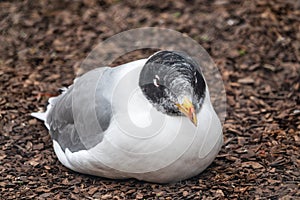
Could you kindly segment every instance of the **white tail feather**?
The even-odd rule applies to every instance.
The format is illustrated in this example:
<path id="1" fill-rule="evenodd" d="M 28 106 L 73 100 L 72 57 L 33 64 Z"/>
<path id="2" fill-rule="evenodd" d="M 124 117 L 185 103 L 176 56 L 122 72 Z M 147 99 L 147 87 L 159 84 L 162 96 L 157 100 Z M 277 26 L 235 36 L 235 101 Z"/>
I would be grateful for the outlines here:
<path id="1" fill-rule="evenodd" d="M 32 116 L 36 118 L 45 122 L 46 120 L 46 116 L 47 118 L 46 113 L 47 112 L 33 112 L 35 113 L 31 113 L 31 117 Z"/>
<path id="2" fill-rule="evenodd" d="M 38 119 L 43 121 L 46 127 L 50 130 L 49 124 L 46 121 L 48 115 L 51 109 L 55 104 L 57 97 L 53 97 L 49 98 L 48 102 L 49 104 L 47 106 L 46 112 L 37 112 L 31 113 L 31 117 L 32 116 Z"/>

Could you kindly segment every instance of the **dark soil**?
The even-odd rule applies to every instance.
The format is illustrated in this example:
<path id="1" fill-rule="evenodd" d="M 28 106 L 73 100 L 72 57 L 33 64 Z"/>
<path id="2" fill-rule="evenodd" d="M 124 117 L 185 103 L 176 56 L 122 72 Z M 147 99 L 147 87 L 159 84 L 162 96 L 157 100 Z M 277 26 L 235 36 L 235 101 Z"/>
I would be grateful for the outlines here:
<path id="1" fill-rule="evenodd" d="M 37 1 L 23 0 L 25 1 L 0 1 L 0 8 L 0 187 L 0 199 L 7 199 L 296 199 L 300 197 L 300 0 L 263 0 L 243 1 L 233 0 L 145 1 L 94 0 L 60 1 L 41 0 Z M 62 166 L 57 159 L 53 151 L 51 138 L 42 123 L 30 117 L 29 112 L 43 110 L 49 97 L 58 94 L 58 88 L 71 84 L 75 74 L 75 69 L 97 43 L 121 31 L 144 26 L 166 27 L 185 33 L 200 43 L 210 54 L 221 71 L 227 94 L 228 114 L 224 127 L 224 145 L 219 155 L 210 167 L 203 173 L 191 179 L 177 183 L 162 185 L 130 180 L 118 181 L 78 174 Z"/>

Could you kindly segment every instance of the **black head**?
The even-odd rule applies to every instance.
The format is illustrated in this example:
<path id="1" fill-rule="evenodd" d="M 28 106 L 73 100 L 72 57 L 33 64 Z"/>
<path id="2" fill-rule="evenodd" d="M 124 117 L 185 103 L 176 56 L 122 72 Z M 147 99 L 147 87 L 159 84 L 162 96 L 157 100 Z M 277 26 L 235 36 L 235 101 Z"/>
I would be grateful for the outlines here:
<path id="1" fill-rule="evenodd" d="M 181 109 L 194 109 L 194 113 L 199 112 L 205 96 L 206 85 L 198 64 L 190 57 L 184 53 L 173 51 L 160 51 L 149 58 L 141 71 L 139 81 L 139 85 L 147 99 L 150 101 L 157 110 L 170 115 L 175 115 L 188 114 Z"/>

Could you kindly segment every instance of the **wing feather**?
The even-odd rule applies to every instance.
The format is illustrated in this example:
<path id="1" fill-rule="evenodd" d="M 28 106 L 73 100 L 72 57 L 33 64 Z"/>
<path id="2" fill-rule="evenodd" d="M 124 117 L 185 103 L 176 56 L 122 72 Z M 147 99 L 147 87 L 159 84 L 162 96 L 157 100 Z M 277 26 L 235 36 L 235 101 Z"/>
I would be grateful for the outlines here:
<path id="1" fill-rule="evenodd" d="M 101 81 L 101 77 L 105 75 L 107 68 L 100 68 L 87 73 L 81 77 L 77 78 L 73 85 L 68 88 L 65 92 L 51 101 L 52 105 L 46 119 L 46 124 L 48 124 L 53 141 L 54 140 L 60 145 L 63 151 L 68 148 L 72 152 L 83 150 L 86 150 L 93 147 L 103 140 L 103 133 L 108 127 L 112 115 L 110 102 L 102 95 L 103 81 Z M 101 95 L 94 95 L 99 94 Z"/>

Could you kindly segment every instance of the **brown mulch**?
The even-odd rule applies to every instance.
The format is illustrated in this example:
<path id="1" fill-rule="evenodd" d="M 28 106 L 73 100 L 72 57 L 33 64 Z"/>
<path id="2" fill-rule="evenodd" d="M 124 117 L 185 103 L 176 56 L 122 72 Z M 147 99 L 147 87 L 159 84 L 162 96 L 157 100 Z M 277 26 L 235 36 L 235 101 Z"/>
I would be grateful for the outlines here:
<path id="1" fill-rule="evenodd" d="M 19 1 L 0 1 L 0 193 L 0 199 L 296 199 L 300 197 L 300 0 L 256 0 L 250 1 L 228 0 L 151 1 L 107 0 L 102 1 L 90 0 L 63 0 Z M 221 71 L 227 94 L 227 117 L 224 127 L 224 145 L 219 155 L 210 167 L 203 173 L 191 179 L 171 184 L 162 185 L 131 180 L 112 180 L 79 174 L 69 170 L 61 165 L 54 154 L 50 137 L 42 123 L 30 117 L 29 112 L 43 110 L 48 97 L 59 94 L 57 88 L 71 84 L 75 74 L 74 70 L 98 42 L 122 31 L 145 26 L 165 27 L 185 33 L 201 44 L 210 54 Z"/>

